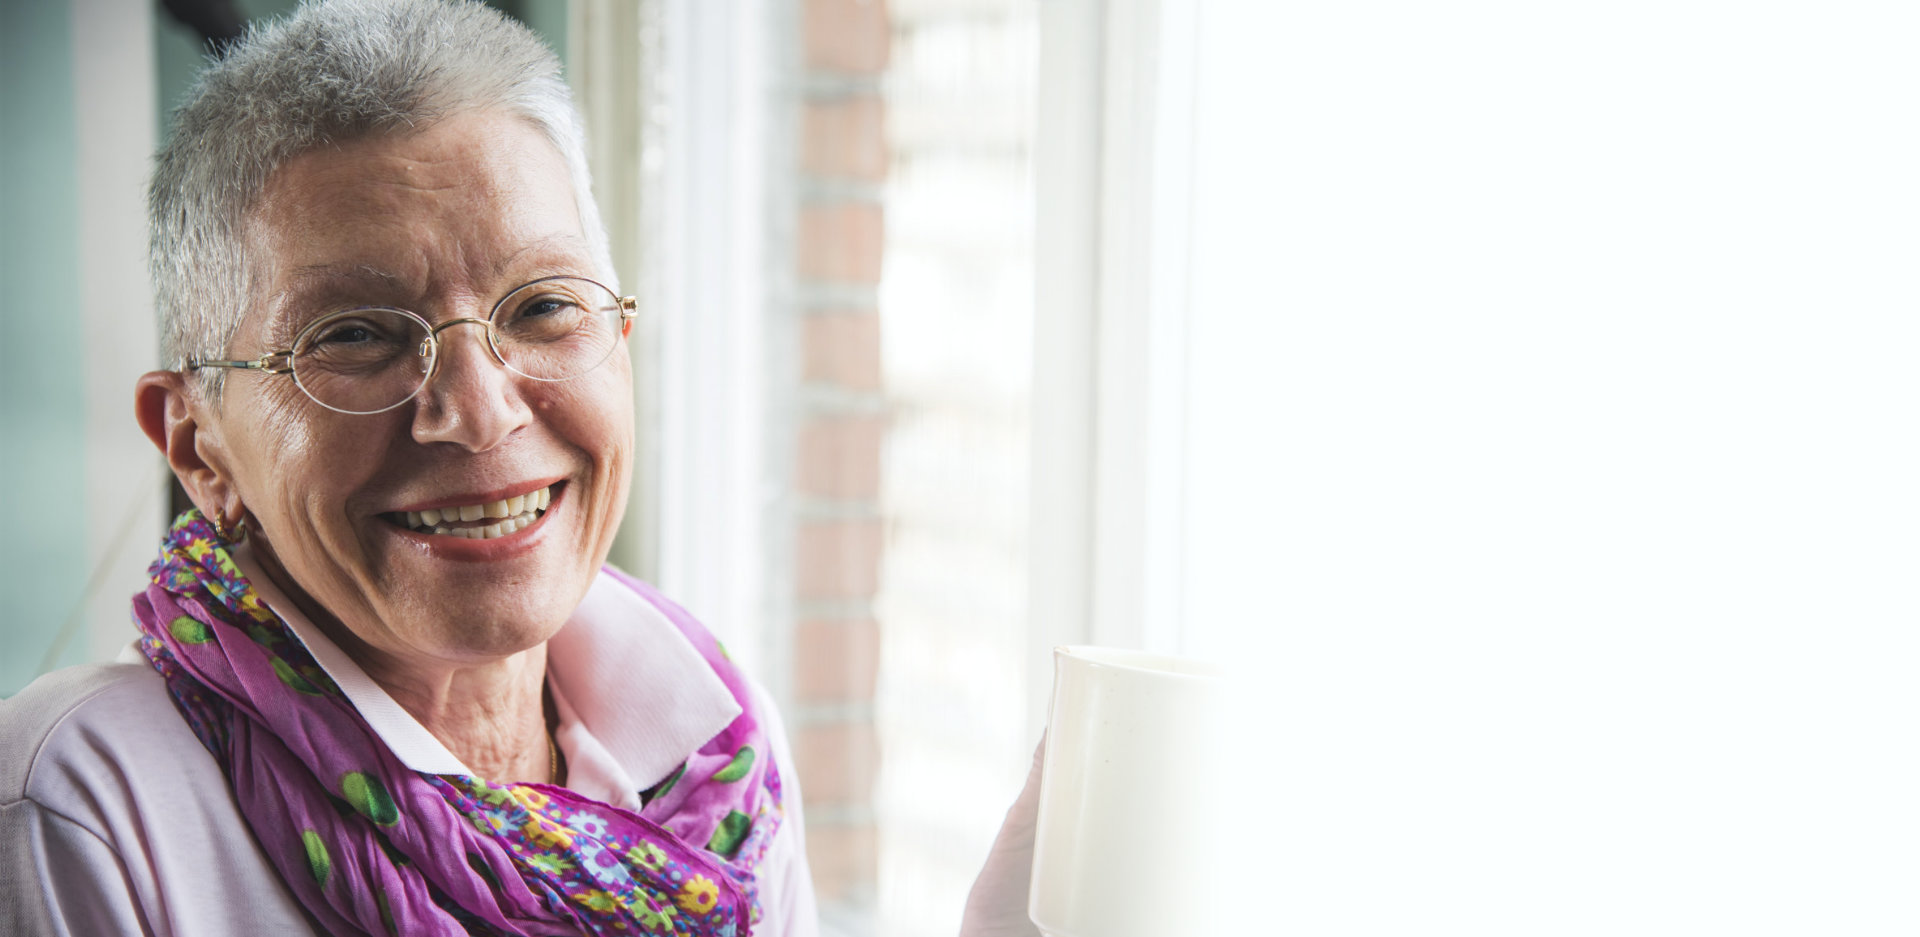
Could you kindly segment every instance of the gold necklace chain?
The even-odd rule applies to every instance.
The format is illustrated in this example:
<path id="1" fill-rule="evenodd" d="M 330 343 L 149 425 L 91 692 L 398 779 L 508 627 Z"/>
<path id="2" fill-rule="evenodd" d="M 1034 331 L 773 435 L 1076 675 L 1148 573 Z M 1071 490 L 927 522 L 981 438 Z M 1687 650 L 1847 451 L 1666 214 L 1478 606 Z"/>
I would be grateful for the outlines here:
<path id="1" fill-rule="evenodd" d="M 550 761 L 549 783 L 558 787 L 560 782 L 558 749 L 551 732 L 546 736 L 548 742 Z"/>

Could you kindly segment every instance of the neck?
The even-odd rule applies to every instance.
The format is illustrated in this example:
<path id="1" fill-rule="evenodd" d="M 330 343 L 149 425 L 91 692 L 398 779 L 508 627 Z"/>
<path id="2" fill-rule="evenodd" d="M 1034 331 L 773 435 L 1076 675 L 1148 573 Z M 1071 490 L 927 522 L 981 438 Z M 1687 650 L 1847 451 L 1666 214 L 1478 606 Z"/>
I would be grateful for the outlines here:
<path id="1" fill-rule="evenodd" d="M 415 667 L 365 668 L 372 678 L 479 777 L 495 781 L 554 782 L 549 733 L 556 723 L 545 690 L 545 648 L 544 644 L 503 660 L 478 666 L 434 670 Z"/>

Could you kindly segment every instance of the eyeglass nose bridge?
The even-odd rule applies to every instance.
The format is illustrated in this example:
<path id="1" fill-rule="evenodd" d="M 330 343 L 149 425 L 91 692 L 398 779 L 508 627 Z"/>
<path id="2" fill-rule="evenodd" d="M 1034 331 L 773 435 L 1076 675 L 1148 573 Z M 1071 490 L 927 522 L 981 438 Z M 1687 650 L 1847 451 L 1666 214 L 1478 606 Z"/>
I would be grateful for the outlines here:
<path id="1" fill-rule="evenodd" d="M 476 317 L 461 317 L 452 319 L 430 328 L 419 349 L 419 356 L 429 359 L 428 377 L 437 372 L 439 361 L 438 350 L 442 341 L 440 337 L 442 332 L 460 325 L 471 324 L 480 326 L 485 334 L 485 344 L 490 354 L 500 366 L 510 368 L 499 350 L 492 322 L 488 319 Z"/>

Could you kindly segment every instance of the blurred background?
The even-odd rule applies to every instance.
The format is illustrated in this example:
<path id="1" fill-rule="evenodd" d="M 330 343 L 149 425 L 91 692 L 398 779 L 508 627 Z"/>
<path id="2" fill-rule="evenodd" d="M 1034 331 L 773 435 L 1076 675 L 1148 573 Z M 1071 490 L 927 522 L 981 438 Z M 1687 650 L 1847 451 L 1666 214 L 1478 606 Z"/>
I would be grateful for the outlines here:
<path id="1" fill-rule="evenodd" d="M 615 562 L 654 580 L 715 628 L 784 705 L 806 801 L 810 854 L 829 935 L 948 935 L 1043 725 L 1053 645 L 1098 642 L 1225 660 L 1271 694 L 1209 771 L 1235 779 L 1220 822 L 1244 834 L 1231 858 L 1271 887 L 1229 896 L 1289 933 L 1914 933 L 1920 858 L 1920 680 L 1920 436 L 1920 275 L 1920 71 L 1915 14 L 1892 2 L 1309 3 L 1197 0 L 499 0 L 558 49 L 585 116 L 622 284 L 647 312 L 634 351 L 643 453 Z M 124 610 L 167 514 L 164 471 L 129 416 L 131 381 L 153 361 L 141 204 L 146 164 L 195 65 L 241 22 L 287 8 L 274 0 L 0 1 L 0 489 L 19 493 L 0 580 L 0 695 L 51 668 L 110 656 L 130 638 Z M 1212 870 L 1174 865 L 1169 880 L 1206 895 Z"/>

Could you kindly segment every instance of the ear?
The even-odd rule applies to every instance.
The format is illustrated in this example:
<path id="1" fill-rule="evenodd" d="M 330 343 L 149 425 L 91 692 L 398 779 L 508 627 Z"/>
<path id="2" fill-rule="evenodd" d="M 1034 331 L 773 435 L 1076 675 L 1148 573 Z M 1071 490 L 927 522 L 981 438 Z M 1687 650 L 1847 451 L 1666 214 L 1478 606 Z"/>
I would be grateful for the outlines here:
<path id="1" fill-rule="evenodd" d="M 244 518 L 244 505 L 230 474 L 226 451 L 212 422 L 205 419 L 207 402 L 186 377 L 178 372 L 161 370 L 145 373 L 136 384 L 136 418 L 141 428 L 160 451 L 196 506 L 210 519 L 234 521 Z"/>

